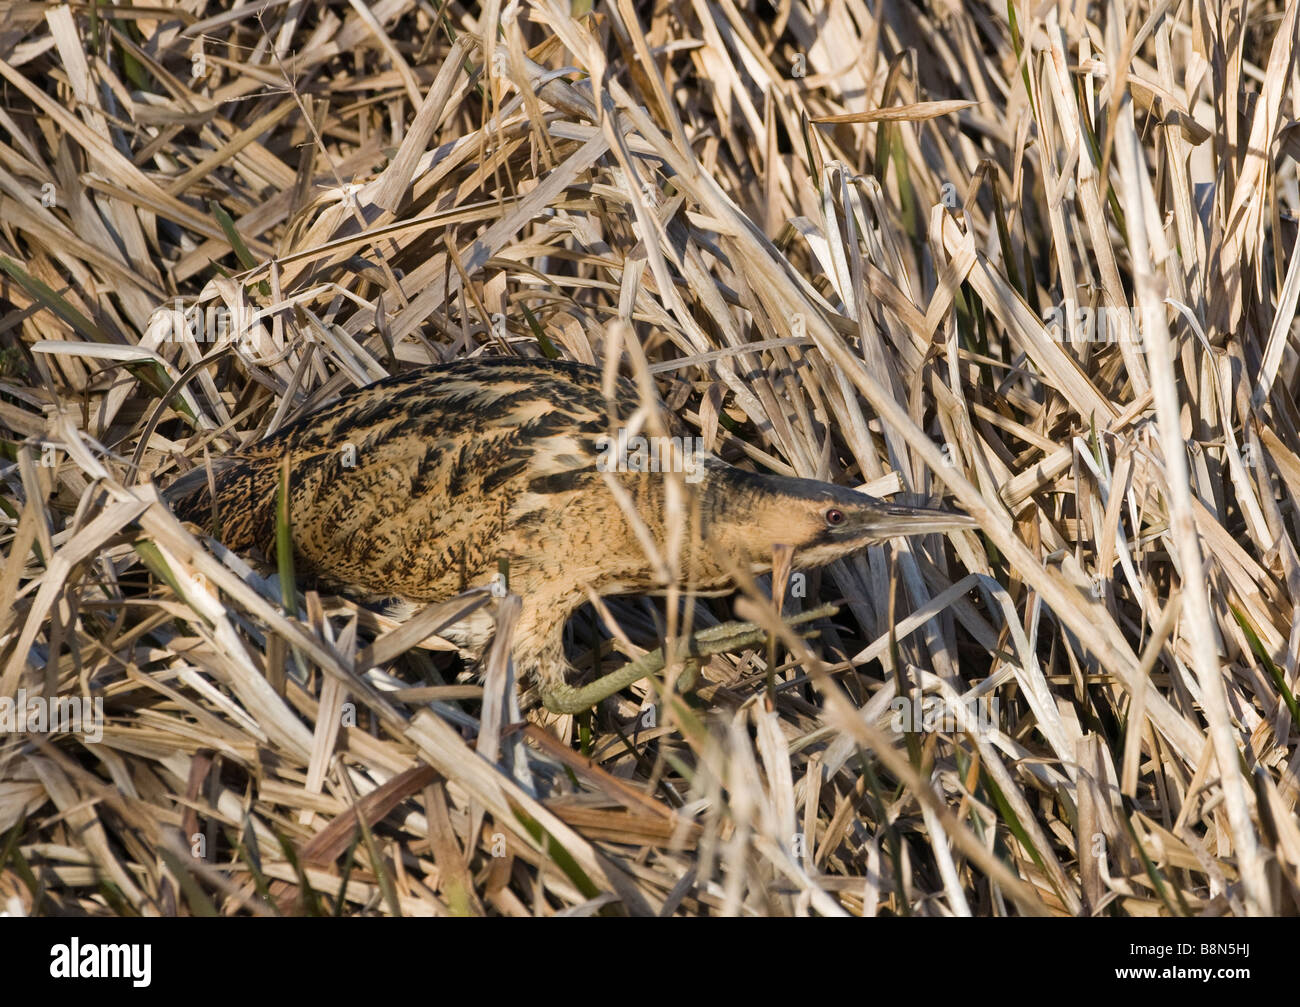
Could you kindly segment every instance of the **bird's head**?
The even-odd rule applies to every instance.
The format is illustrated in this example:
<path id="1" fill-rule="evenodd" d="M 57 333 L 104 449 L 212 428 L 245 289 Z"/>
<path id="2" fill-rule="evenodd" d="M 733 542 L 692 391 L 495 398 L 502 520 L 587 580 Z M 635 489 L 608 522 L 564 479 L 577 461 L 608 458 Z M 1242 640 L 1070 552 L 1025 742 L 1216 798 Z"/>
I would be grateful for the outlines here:
<path id="1" fill-rule="evenodd" d="M 794 564 L 805 568 L 821 566 L 891 538 L 977 527 L 971 517 L 944 509 L 895 504 L 829 483 L 805 479 L 754 474 L 714 460 L 703 483 L 705 512 L 709 517 L 709 536 L 734 554 L 747 558 L 757 569 L 770 565 L 773 546 L 783 544 L 794 548 Z"/>

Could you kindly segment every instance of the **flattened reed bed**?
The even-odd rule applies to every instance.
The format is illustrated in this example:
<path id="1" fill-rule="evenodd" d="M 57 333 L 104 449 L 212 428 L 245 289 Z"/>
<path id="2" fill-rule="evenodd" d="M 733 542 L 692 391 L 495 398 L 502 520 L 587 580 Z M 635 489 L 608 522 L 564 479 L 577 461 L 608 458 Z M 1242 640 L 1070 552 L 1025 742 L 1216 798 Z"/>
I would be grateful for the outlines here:
<path id="1" fill-rule="evenodd" d="M 1292 915 L 1300 898 L 1297 751 L 1297 358 L 1296 0 L 1255 4 L 1241 23 L 1194 4 L 1025 5 L 614 1 L 585 12 L 540 0 L 472 7 L 389 0 L 366 4 L 134 7 L 15 4 L 0 29 L 0 897 L 11 911 L 45 914 Z M 478 353 L 617 359 L 656 387 L 709 449 L 768 470 L 955 502 L 980 521 L 980 533 L 891 543 L 786 587 L 793 608 L 838 601 L 840 612 L 809 642 L 783 627 L 761 588 L 693 604 L 697 623 L 733 615 L 769 626 L 772 645 L 710 660 L 693 703 L 640 682 L 587 717 L 545 722 L 512 687 L 502 647 L 470 683 L 423 637 L 463 606 L 506 606 L 480 590 L 401 627 L 225 552 L 170 515 L 155 489 L 349 388 L 416 365 Z M 607 665 L 661 644 L 666 608 L 620 600 L 573 626 L 576 660 Z M 4 726 L 18 695 L 100 702 L 102 735 Z"/>

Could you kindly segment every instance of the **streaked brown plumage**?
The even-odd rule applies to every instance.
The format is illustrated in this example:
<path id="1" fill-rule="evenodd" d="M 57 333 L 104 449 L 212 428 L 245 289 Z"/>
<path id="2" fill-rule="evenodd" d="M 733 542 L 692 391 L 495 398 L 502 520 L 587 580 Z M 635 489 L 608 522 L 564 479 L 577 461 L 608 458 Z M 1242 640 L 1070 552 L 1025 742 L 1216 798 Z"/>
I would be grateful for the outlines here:
<path id="1" fill-rule="evenodd" d="M 603 595 L 663 589 L 645 552 L 596 463 L 610 453 L 601 440 L 642 406 L 633 382 L 619 378 L 613 403 L 606 401 L 598 368 L 571 362 L 483 358 L 427 367 L 356 390 L 214 466 L 222 538 L 232 550 L 274 555 L 276 485 L 283 458 L 290 457 L 290 517 L 296 561 L 308 576 L 366 602 L 395 599 L 414 605 L 442 600 L 491 581 L 502 558 L 508 560 L 510 587 L 524 602 L 514 638 L 517 668 L 553 686 L 564 681 L 563 626 L 592 590 Z M 793 546 L 795 566 L 819 566 L 892 536 L 970 527 L 970 519 L 947 511 L 893 505 L 832 484 L 750 473 L 704 454 L 689 479 L 698 479 L 699 534 L 687 544 L 682 582 L 702 592 L 729 587 L 728 563 L 742 563 L 755 573 L 769 569 L 776 544 Z M 666 477 L 658 472 L 615 471 L 612 476 L 625 490 L 661 551 L 666 537 Z M 179 517 L 210 525 L 211 501 L 204 471 L 179 479 L 167 493 Z M 480 618 L 445 634 L 472 653 L 480 653 L 491 632 L 491 620 Z M 688 436 L 676 417 L 659 409 L 669 436 Z"/>

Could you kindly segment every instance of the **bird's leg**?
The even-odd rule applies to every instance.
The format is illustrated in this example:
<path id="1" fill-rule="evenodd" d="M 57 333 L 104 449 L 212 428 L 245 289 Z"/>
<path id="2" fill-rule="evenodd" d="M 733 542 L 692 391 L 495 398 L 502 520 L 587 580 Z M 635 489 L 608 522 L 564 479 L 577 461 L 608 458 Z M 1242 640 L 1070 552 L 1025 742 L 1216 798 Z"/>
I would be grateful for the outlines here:
<path id="1" fill-rule="evenodd" d="M 677 692 L 685 694 L 695 687 L 700 671 L 700 660 L 695 656 L 689 656 L 684 659 L 682 669 L 677 678 L 676 683 Z"/>
<path id="2" fill-rule="evenodd" d="M 662 647 L 633 660 L 595 681 L 578 688 L 561 681 L 542 684 L 542 702 L 547 709 L 556 713 L 580 713 L 639 680 L 663 670 L 668 661 Z M 697 673 L 700 658 L 760 643 L 766 638 L 768 631 L 751 623 L 730 622 L 703 630 L 692 635 L 687 642 L 687 669 L 679 679 L 679 685 L 689 688 L 696 674 L 691 673 L 688 681 L 683 684 L 692 664 Z M 786 619 L 787 625 L 796 626 L 832 614 L 836 608 L 828 605 Z"/>

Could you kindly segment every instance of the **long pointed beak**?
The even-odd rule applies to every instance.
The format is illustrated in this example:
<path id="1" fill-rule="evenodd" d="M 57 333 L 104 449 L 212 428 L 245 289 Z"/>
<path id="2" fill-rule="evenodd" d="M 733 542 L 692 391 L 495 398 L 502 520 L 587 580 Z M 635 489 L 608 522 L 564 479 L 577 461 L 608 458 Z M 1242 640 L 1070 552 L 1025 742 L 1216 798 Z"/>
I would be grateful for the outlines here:
<path id="1" fill-rule="evenodd" d="M 897 504 L 882 504 L 877 514 L 873 516 L 870 522 L 871 531 L 882 538 L 890 538 L 976 528 L 978 524 L 971 516 L 942 508 L 920 507 Z"/>

